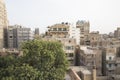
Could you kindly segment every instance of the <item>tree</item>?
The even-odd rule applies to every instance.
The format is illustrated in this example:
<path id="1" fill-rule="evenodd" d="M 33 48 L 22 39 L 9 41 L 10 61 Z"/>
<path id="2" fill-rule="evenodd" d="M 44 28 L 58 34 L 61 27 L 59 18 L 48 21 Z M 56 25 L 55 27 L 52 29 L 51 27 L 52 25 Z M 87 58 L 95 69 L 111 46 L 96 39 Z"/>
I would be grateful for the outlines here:
<path id="1" fill-rule="evenodd" d="M 52 42 L 47 41 L 33 40 L 34 41 L 25 42 L 22 47 L 22 50 L 25 52 L 23 52 L 24 54 L 23 58 L 24 58 L 23 62 L 30 65 L 31 66 L 32 66 L 40 71 L 43 74 L 41 74 L 43 78 L 43 80 L 49 80 L 47 79 L 52 80 L 50 79 L 55 80 L 63 80 L 65 75 L 66 70 L 68 65 L 68 63 L 66 59 L 65 54 L 63 50 L 62 44 L 58 42 L 56 42 L 50 41 Z"/>
<path id="2" fill-rule="evenodd" d="M 62 45 L 58 42 L 41 41 L 37 40 L 32 40 L 34 41 L 30 41 L 23 43 L 23 44 L 21 48 L 23 51 L 23 56 L 17 57 L 13 55 L 1 56 L 0 59 L 0 80 L 63 80 L 65 75 L 65 73 L 67 69 L 68 63 L 66 59 L 65 54 L 63 50 Z"/>
<path id="3" fill-rule="evenodd" d="M 8 68 L 2 69 L 0 71 L 1 71 L 0 76 L 1 74 L 1 80 L 39 80 L 40 75 L 39 77 L 40 73 L 37 69 L 35 69 L 31 66 L 27 65 L 29 64 L 24 64 L 21 66 L 9 66 Z"/>

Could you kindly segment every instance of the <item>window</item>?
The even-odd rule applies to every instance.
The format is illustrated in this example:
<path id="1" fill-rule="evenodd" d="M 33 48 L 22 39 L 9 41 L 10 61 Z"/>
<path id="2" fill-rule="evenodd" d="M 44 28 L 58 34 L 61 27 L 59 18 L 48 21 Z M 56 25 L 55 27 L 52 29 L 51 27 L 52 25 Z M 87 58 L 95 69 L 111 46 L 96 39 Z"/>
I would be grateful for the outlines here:
<path id="1" fill-rule="evenodd" d="M 93 57 L 94 57 L 94 54 L 90 55 Z"/>
<path id="2" fill-rule="evenodd" d="M 65 28 L 63 28 L 63 31 L 67 31 L 67 29 Z"/>
<path id="3" fill-rule="evenodd" d="M 70 46 L 66 46 L 66 50 L 71 50 L 71 47 Z"/>
<path id="4" fill-rule="evenodd" d="M 114 65 L 117 67 L 117 64 Z"/>
<path id="5" fill-rule="evenodd" d="M 69 53 L 69 57 L 73 57 L 73 53 Z"/>
<path id="6" fill-rule="evenodd" d="M 12 38 L 12 36 L 9 37 Z"/>
<path id="7" fill-rule="evenodd" d="M 58 28 L 58 31 L 62 31 L 62 28 Z"/>
<path id="8" fill-rule="evenodd" d="M 112 60 L 112 57 L 109 57 L 109 60 Z"/>
<path id="9" fill-rule="evenodd" d="M 71 43 L 71 40 L 69 40 L 69 43 Z"/>
<path id="10" fill-rule="evenodd" d="M 73 50 L 75 48 L 72 46 L 66 46 L 66 50 Z"/>
<path id="11" fill-rule="evenodd" d="M 57 28 L 53 28 L 53 31 L 57 31 Z"/>
<path id="12" fill-rule="evenodd" d="M 113 65 L 109 64 L 109 68 L 110 67 Z"/>
<path id="13" fill-rule="evenodd" d="M 12 32 L 12 30 L 8 30 L 11 32 Z"/>
<path id="14" fill-rule="evenodd" d="M 71 46 L 72 51 L 74 48 L 74 46 Z"/>
<path id="15" fill-rule="evenodd" d="M 61 42 L 61 40 L 57 40 L 60 42 Z"/>

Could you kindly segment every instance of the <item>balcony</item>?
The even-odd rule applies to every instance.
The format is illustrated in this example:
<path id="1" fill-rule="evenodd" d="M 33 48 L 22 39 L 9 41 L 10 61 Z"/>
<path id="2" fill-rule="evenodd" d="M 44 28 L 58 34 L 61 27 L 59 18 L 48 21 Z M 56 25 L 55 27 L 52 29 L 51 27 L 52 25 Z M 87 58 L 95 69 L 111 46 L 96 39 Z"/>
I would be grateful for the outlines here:
<path id="1" fill-rule="evenodd" d="M 68 32 L 68 29 L 66 28 L 53 28 L 48 30 L 51 32 Z"/>

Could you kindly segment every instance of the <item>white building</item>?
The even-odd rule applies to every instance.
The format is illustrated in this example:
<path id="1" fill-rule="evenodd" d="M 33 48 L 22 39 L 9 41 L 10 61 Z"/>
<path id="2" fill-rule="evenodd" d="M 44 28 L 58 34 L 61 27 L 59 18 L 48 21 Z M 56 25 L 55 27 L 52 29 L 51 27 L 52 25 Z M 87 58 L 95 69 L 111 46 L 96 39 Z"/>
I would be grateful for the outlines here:
<path id="1" fill-rule="evenodd" d="M 69 38 L 73 38 L 76 39 L 76 44 L 79 45 L 80 45 L 80 29 L 75 27 L 74 25 L 71 25 L 69 30 L 69 34 L 70 34 Z"/>

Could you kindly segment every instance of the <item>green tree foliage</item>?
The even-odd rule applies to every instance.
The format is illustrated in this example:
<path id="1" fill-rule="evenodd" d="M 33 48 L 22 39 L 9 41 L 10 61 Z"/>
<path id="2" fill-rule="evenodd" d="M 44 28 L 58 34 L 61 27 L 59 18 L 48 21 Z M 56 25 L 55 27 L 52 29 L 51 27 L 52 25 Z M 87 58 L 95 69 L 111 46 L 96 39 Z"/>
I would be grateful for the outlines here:
<path id="1" fill-rule="evenodd" d="M 0 79 L 3 80 L 63 80 L 65 75 L 65 73 L 67 69 L 68 63 L 66 59 L 65 54 L 63 50 L 62 45 L 58 42 L 51 42 L 47 41 L 33 40 L 34 41 L 30 41 L 23 43 L 22 47 L 21 47 L 23 51 L 23 56 L 19 57 L 16 57 L 9 55 L 10 56 L 0 57 Z"/>
<path id="2" fill-rule="evenodd" d="M 1 78 L 3 80 L 39 80 L 39 76 L 40 72 L 36 69 L 35 69 L 31 66 L 27 65 L 29 64 L 24 64 L 21 66 L 9 66 L 8 68 L 2 69 L 1 70 L 1 74 L 0 72 Z M 4 76 L 4 77 L 3 78 L 3 76 Z"/>

